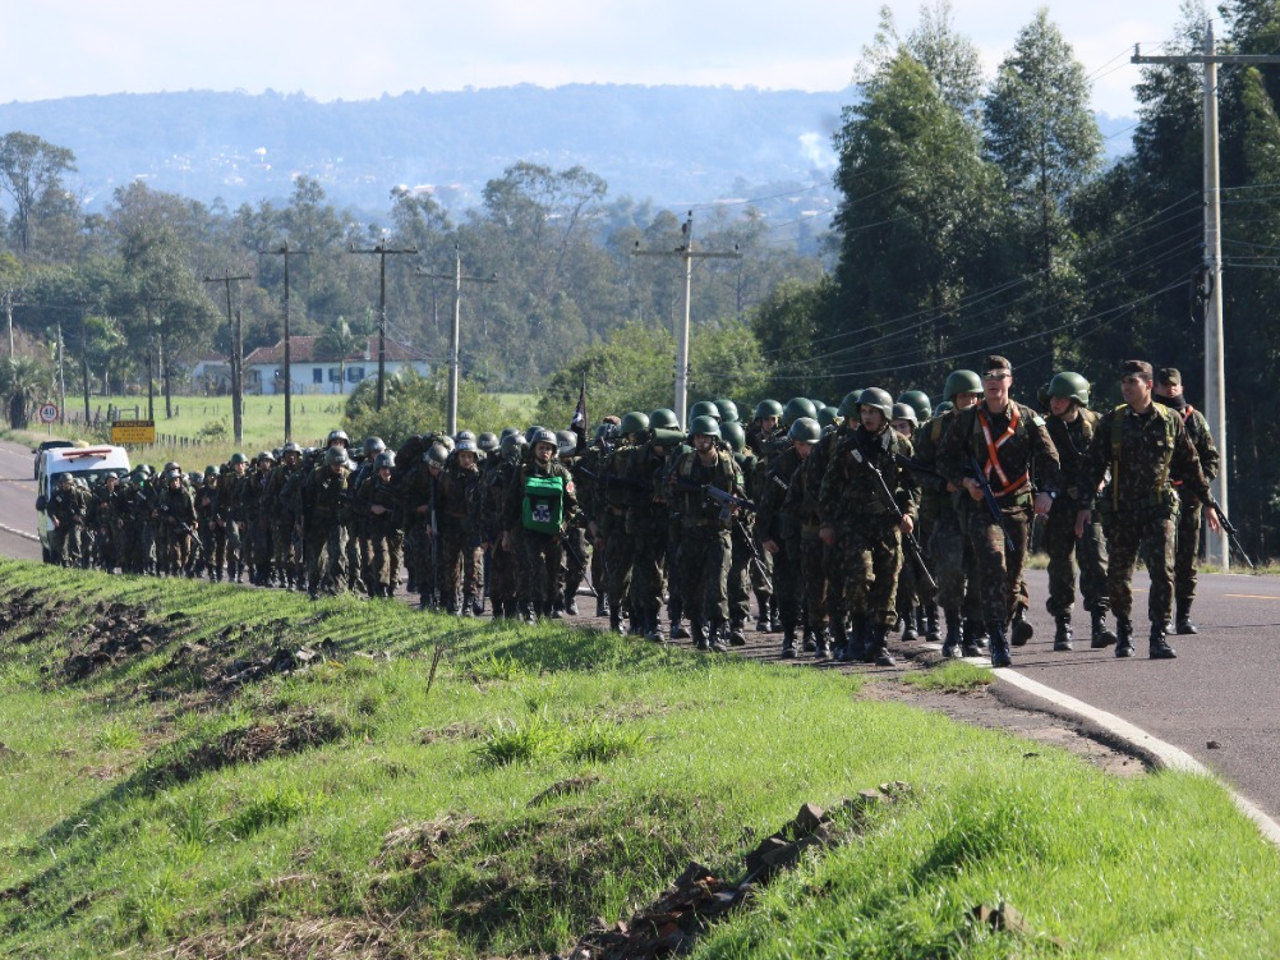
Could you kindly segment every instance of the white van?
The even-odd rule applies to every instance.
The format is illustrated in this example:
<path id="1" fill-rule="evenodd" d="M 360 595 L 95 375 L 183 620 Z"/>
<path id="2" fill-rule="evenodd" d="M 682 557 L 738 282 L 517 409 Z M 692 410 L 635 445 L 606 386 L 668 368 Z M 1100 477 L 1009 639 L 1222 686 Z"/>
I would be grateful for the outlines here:
<path id="1" fill-rule="evenodd" d="M 131 468 L 127 450 L 122 446 L 97 445 L 62 447 L 39 451 L 36 467 L 37 493 L 36 505 L 37 515 L 37 530 L 45 562 L 51 562 L 50 534 L 53 524 L 45 511 L 45 506 L 55 489 L 61 475 L 68 473 L 85 480 L 90 488 L 107 473 L 116 473 L 121 476 L 128 474 Z"/>

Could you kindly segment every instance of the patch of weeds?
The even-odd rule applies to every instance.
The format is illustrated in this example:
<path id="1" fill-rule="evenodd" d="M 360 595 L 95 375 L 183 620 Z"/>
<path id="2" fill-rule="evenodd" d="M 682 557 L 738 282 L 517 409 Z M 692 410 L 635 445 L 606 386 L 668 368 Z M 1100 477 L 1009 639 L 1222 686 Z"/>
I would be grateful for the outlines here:
<path id="1" fill-rule="evenodd" d="M 186 754 L 154 768 L 151 774 L 154 783 L 183 783 L 206 772 L 212 772 L 237 763 L 251 763 L 296 752 L 340 739 L 349 732 L 346 724 L 336 718 L 323 714 L 308 713 L 284 718 L 278 723 L 230 730 L 214 741 L 202 744 Z"/>
<path id="2" fill-rule="evenodd" d="M 995 681 L 990 671 L 960 660 L 949 660 L 926 671 L 921 671 L 907 674 L 901 677 L 901 682 L 920 690 L 948 692 L 971 692 Z"/>
<path id="3" fill-rule="evenodd" d="M 137 748 L 141 742 L 141 737 L 136 727 L 122 721 L 112 721 L 104 726 L 95 733 L 92 744 L 96 750 L 127 750 Z"/>
<path id="4" fill-rule="evenodd" d="M 638 731 L 629 731 L 616 725 L 592 722 L 589 727 L 574 734 L 568 746 L 567 753 L 574 760 L 593 763 L 604 763 L 621 757 L 636 754 L 644 742 L 644 736 Z"/>
<path id="5" fill-rule="evenodd" d="M 524 678 L 528 675 L 521 663 L 515 658 L 509 655 L 490 654 L 487 658 L 472 663 L 468 672 L 468 676 L 473 682 L 502 681 L 510 682 Z"/>
<path id="6" fill-rule="evenodd" d="M 542 714 L 534 714 L 522 722 L 512 723 L 501 720 L 486 736 L 484 742 L 474 750 L 482 763 L 493 766 L 502 766 L 519 762 L 531 762 L 539 757 L 555 752 L 562 740 L 562 733 L 559 728 L 548 722 Z"/>
<path id="7" fill-rule="evenodd" d="M 178 845 L 191 848 L 202 848 L 213 842 L 215 821 L 212 802 L 206 791 L 200 790 L 178 797 L 170 797 L 166 799 L 169 826 Z"/>
<path id="8" fill-rule="evenodd" d="M 242 839 L 264 828 L 285 823 L 304 813 L 312 807 L 316 801 L 293 785 L 284 786 L 273 784 L 266 787 L 261 794 L 240 809 L 227 826 L 233 835 Z"/>

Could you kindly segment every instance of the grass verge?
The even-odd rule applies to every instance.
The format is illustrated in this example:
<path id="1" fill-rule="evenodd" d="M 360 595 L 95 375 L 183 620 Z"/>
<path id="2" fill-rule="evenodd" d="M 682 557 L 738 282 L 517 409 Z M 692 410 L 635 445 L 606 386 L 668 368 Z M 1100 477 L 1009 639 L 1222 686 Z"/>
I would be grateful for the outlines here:
<path id="1" fill-rule="evenodd" d="M 885 780 L 910 783 L 910 800 L 874 810 L 849 844 L 803 861 L 732 920 L 709 929 L 694 951 L 701 957 L 1275 956 L 1280 950 L 1280 859 L 1213 781 L 1172 772 L 1117 781 L 1068 754 L 894 704 L 860 699 L 857 675 L 775 668 L 562 627 L 523 628 L 421 614 L 397 603 L 339 598 L 312 604 L 294 595 L 196 583 L 52 571 L 38 564 L 0 561 L 7 600 L 0 609 L 0 951 L 5 957 L 444 957 L 541 956 L 568 949 L 597 916 L 613 920 L 650 901 L 693 859 L 726 874 L 806 801 L 828 804 Z M 1019 909 L 1034 932 L 998 931 L 972 920 L 970 907 L 1003 902 Z M 442 642 L 448 651 L 428 693 L 431 653 Z"/>

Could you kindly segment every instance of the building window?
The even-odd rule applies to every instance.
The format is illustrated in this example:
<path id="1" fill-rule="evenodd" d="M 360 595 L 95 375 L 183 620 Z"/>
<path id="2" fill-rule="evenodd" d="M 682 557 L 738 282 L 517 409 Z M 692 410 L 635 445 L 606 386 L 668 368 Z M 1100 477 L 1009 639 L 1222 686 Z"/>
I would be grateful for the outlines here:
<path id="1" fill-rule="evenodd" d="M 332 383 L 341 383 L 341 369 L 338 367 L 332 367 L 328 369 L 328 380 Z"/>
<path id="2" fill-rule="evenodd" d="M 347 381 L 350 383 L 360 383 L 365 377 L 365 372 L 363 367 L 358 367 L 352 366 L 347 368 Z"/>
<path id="3" fill-rule="evenodd" d="M 313 376 L 313 384 L 323 384 L 323 368 L 317 367 L 312 370 Z"/>

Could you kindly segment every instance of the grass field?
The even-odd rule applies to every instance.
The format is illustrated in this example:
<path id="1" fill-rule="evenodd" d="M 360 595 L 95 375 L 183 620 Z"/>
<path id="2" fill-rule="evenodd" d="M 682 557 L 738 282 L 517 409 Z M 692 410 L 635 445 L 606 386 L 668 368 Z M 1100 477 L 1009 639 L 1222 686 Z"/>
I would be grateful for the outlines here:
<path id="1" fill-rule="evenodd" d="M 904 781 L 898 800 L 834 820 L 839 845 L 806 855 L 729 920 L 699 931 L 694 958 L 1272 957 L 1280 953 L 1280 859 L 1214 781 L 1170 772 L 1117 780 L 1067 753 L 864 696 L 861 676 L 763 665 L 558 626 L 528 628 L 419 613 L 399 603 L 338 598 L 313 604 L 293 594 L 75 572 L 0 560 L 6 598 L 0 607 L 0 954 L 15 958 L 162 957 L 532 957 L 567 951 L 597 916 L 611 923 L 654 899 L 693 859 L 732 879 L 745 853 L 811 801 L 829 808 L 877 783 Z M 1025 915 L 1025 929 L 998 931 L 971 918 L 973 906 L 1006 902 Z M 942 685 L 962 688 L 976 679 L 958 669 Z"/>

